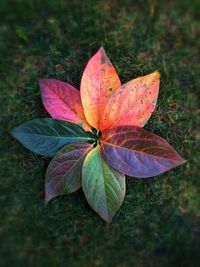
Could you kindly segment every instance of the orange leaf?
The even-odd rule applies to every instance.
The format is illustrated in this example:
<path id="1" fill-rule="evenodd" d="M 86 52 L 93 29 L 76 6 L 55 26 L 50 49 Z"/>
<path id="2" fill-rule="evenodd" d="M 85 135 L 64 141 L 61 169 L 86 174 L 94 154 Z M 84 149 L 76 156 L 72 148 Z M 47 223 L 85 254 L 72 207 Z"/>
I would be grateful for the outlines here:
<path id="1" fill-rule="evenodd" d="M 159 79 L 160 75 L 158 71 L 154 72 L 154 73 L 134 79 L 118 88 L 113 94 L 110 98 L 105 108 L 102 118 L 100 126 L 101 131 L 110 128 L 114 126 L 132 125 L 134 126 L 143 127 L 151 115 L 151 114 L 155 108 L 156 102 L 158 96 L 159 86 Z"/>
<path id="2" fill-rule="evenodd" d="M 102 115 L 109 98 L 116 89 L 122 85 L 117 74 L 112 64 L 108 58 L 103 48 L 100 48 L 96 54 L 90 59 L 84 71 L 81 82 L 81 98 L 84 110 L 85 115 L 87 120 L 94 128 L 99 129 L 99 126 Z"/>

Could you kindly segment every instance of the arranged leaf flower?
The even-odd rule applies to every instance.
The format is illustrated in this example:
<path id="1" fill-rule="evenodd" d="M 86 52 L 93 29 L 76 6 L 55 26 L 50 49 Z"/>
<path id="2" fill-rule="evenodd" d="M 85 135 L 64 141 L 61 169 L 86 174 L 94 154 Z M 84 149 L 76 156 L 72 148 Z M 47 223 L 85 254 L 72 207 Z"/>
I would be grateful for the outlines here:
<path id="1" fill-rule="evenodd" d="M 11 131 L 12 135 L 22 143 L 28 149 L 38 154 L 49 157 L 53 157 L 46 171 L 45 184 L 45 197 L 47 202 L 60 195 L 72 193 L 82 187 L 84 193 L 88 203 L 106 222 L 110 222 L 122 203 L 125 195 L 125 175 L 137 178 L 145 178 L 157 176 L 184 163 L 184 159 L 162 138 L 142 128 L 148 120 L 155 108 L 158 95 L 160 75 L 157 71 L 145 76 L 134 79 L 122 85 L 113 65 L 108 58 L 103 48 L 100 48 L 96 54 L 89 61 L 82 76 L 80 91 L 67 83 L 53 79 L 44 79 L 39 81 L 43 103 L 52 118 L 36 119 L 22 124 Z"/>

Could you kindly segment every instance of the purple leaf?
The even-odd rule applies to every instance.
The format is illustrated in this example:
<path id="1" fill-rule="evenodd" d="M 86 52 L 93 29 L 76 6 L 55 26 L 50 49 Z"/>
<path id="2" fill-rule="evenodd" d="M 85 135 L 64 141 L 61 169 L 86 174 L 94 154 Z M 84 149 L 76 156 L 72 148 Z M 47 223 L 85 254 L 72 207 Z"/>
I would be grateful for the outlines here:
<path id="1" fill-rule="evenodd" d="M 49 165 L 46 172 L 45 190 L 46 202 L 57 196 L 71 193 L 77 190 L 81 187 L 81 175 L 83 162 L 87 154 L 93 147 L 93 145 L 86 143 L 78 143 L 74 144 L 67 145 L 61 150 L 60 150 L 52 160 Z"/>
<path id="2" fill-rule="evenodd" d="M 185 161 L 164 139 L 152 133 L 148 132 L 142 128 L 134 126 L 120 126 L 115 128 L 109 129 L 104 132 L 101 140 L 102 148 L 101 152 L 104 159 L 108 164 L 117 170 L 127 175 L 132 176 L 138 178 L 143 178 L 152 177 L 160 174 L 180 165 L 184 163 Z"/>

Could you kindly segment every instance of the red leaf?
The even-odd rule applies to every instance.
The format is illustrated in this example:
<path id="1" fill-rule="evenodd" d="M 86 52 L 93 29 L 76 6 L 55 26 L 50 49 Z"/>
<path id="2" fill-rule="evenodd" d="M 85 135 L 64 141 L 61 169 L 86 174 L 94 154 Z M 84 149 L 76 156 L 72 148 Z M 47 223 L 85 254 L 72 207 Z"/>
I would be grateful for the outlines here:
<path id="1" fill-rule="evenodd" d="M 114 91 L 119 87 L 120 87 L 121 83 L 117 74 L 112 64 L 108 58 L 103 48 L 100 48 L 96 54 L 90 59 L 84 71 L 81 82 L 81 98 L 87 120 L 94 128 L 99 129 L 99 124 L 106 104 L 109 98 Z"/>
<path id="2" fill-rule="evenodd" d="M 102 151 L 101 151 L 104 159 L 110 166 L 123 173 L 127 175 L 132 176 L 138 178 L 143 178 L 152 177 L 158 175 L 184 163 L 184 159 L 168 144 L 166 140 L 152 133 L 148 132 L 142 128 L 133 126 L 122 126 L 106 130 L 103 134 L 101 143 Z"/>
<path id="3" fill-rule="evenodd" d="M 154 73 L 141 77 L 134 79 L 118 88 L 110 98 L 105 108 L 101 121 L 100 128 L 102 131 L 106 129 L 118 126 L 128 125 L 132 125 L 140 127 L 144 126 L 151 114 L 155 108 L 158 95 L 159 87 L 159 79 L 160 75 L 158 72 L 154 72 Z"/>
<path id="4" fill-rule="evenodd" d="M 46 109 L 52 117 L 57 119 L 70 121 L 78 124 L 82 126 L 85 130 L 89 130 L 91 128 L 86 121 L 80 97 L 80 93 L 77 89 L 70 85 L 64 82 L 54 79 L 43 79 L 39 81 L 41 90 L 41 94 L 43 103 Z"/>

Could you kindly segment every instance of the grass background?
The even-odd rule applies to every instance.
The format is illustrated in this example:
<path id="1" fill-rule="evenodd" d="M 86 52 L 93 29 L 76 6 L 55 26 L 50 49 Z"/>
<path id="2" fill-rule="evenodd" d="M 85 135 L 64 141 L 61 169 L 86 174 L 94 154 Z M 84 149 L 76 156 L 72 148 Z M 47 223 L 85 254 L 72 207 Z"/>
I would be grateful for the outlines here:
<path id="1" fill-rule="evenodd" d="M 200 202 L 199 198 L 200 186 L 198 167 L 200 159 L 197 140 L 199 136 L 198 129 L 200 122 L 198 114 L 197 99 L 200 89 L 199 55 L 200 43 L 200 29 L 199 25 L 200 7 L 199 1 L 139 1 L 117 0 L 113 1 L 35 0 L 1 0 L 0 5 L 0 112 L 0 254 L 0 266 L 28 266 L 111 267 L 127 267 L 200 266 L 200 228 Z M 171 144 L 187 161 L 185 165 L 156 178 L 144 180 L 131 178 L 127 179 L 127 191 L 125 201 L 111 225 L 106 225 L 88 206 L 81 190 L 74 194 L 56 199 L 46 206 L 44 202 L 44 175 L 49 159 L 43 158 L 28 151 L 9 135 L 10 129 L 23 122 L 35 118 L 47 116 L 42 105 L 39 92 L 38 78 L 53 77 L 70 83 L 79 89 L 81 76 L 88 59 L 100 46 L 104 46 L 123 83 L 135 77 L 158 70 L 161 72 L 161 85 L 157 108 L 145 128 L 158 134 L 167 139 Z"/>

